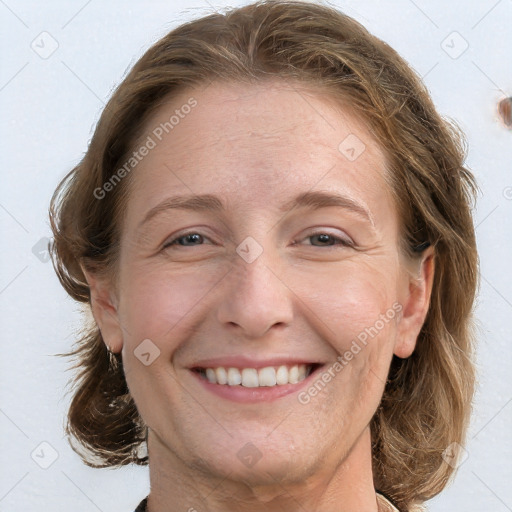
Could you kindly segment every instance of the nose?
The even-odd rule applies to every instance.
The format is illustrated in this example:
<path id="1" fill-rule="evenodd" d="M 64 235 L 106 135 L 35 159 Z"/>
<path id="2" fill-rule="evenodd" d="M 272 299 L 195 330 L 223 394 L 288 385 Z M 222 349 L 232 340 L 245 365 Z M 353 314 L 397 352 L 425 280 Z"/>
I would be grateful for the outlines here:
<path id="1" fill-rule="evenodd" d="M 228 283 L 223 289 L 220 299 L 217 317 L 221 324 L 241 336 L 252 339 L 264 337 L 269 330 L 289 325 L 293 317 L 293 293 L 285 283 L 282 275 L 275 269 L 275 265 L 267 266 L 268 261 L 262 255 L 253 262 L 238 261 L 226 277 Z"/>

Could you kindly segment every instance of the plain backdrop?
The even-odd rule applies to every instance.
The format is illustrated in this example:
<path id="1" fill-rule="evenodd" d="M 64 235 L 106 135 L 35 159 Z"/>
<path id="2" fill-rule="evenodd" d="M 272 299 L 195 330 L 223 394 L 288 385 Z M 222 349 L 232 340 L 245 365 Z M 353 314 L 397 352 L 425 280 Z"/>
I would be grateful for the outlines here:
<path id="1" fill-rule="evenodd" d="M 207 0 L 137 1 L 64 0 L 47 2 L 0 0 L 1 66 L 0 70 L 1 154 L 0 222 L 2 237 L 0 281 L 1 349 L 0 426 L 0 511 L 5 512 L 24 511 L 131 512 L 149 489 L 148 468 L 130 467 L 117 470 L 88 468 L 71 449 L 63 434 L 63 423 L 70 397 L 64 393 L 71 374 L 68 360 L 53 355 L 70 349 L 81 320 L 78 306 L 65 295 L 43 248 L 51 234 L 47 214 L 49 199 L 58 182 L 82 157 L 106 99 L 131 66 L 153 42 L 180 23 L 244 1 Z M 512 0 L 433 0 L 359 1 L 339 0 L 333 3 L 397 50 L 424 79 L 440 112 L 458 123 L 467 135 L 469 150 L 467 163 L 476 175 L 481 190 L 475 215 L 481 262 L 481 286 L 477 305 L 479 385 L 465 459 L 451 485 L 428 505 L 431 511 L 512 512 L 512 444 L 510 439 L 512 410 L 511 345 L 512 291 L 511 250 L 512 219 L 512 131 L 499 122 L 496 106 L 501 98 L 512 95 Z"/>

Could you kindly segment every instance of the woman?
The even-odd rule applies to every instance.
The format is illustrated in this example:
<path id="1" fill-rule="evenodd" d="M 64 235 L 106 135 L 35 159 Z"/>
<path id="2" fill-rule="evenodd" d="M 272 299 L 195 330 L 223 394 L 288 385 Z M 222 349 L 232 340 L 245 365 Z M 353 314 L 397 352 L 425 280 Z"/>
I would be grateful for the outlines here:
<path id="1" fill-rule="evenodd" d="M 136 64 L 105 107 L 85 157 L 58 186 L 49 209 L 54 234 L 53 259 L 60 280 L 71 296 L 89 306 L 95 319 L 70 355 L 78 357 L 77 388 L 69 410 L 67 432 L 84 462 L 97 468 L 149 463 L 151 491 L 136 510 L 163 511 L 416 511 L 443 489 L 456 468 L 456 453 L 464 443 L 474 386 L 472 313 L 477 277 L 477 257 L 471 209 L 476 184 L 464 164 L 463 136 L 438 115 L 422 82 L 396 52 L 349 17 L 331 8 L 304 2 L 264 1 L 183 24 L 156 43 Z"/>

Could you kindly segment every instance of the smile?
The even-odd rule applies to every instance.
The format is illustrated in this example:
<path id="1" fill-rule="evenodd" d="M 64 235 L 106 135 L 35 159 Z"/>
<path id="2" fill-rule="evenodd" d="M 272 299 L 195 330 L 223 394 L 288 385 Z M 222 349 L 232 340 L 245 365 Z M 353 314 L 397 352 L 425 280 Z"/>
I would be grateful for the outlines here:
<path id="1" fill-rule="evenodd" d="M 255 368 L 218 367 L 214 368 L 198 368 L 194 369 L 203 378 L 209 382 L 215 384 L 231 386 L 241 386 L 249 388 L 282 386 L 289 384 L 296 384 L 302 381 L 310 375 L 316 365 L 312 364 L 296 364 L 290 365 L 269 366 L 257 369 Z"/>
<path id="2" fill-rule="evenodd" d="M 299 392 L 325 365 L 325 363 L 300 361 L 286 361 L 281 358 L 272 360 L 260 361 L 246 357 L 235 357 L 213 359 L 199 363 L 189 368 L 191 374 L 203 389 L 225 400 L 241 403 L 253 404 L 273 401 Z"/>

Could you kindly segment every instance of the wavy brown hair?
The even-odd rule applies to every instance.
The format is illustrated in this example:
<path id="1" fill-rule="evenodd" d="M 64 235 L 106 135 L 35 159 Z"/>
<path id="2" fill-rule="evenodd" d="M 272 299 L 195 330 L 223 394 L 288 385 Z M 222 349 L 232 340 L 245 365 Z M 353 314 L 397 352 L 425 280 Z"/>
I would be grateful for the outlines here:
<path id="1" fill-rule="evenodd" d="M 477 189 L 471 173 L 464 166 L 466 151 L 464 137 L 455 124 L 439 116 L 421 79 L 391 47 L 369 33 L 362 25 L 332 7 L 299 1 L 266 0 L 222 13 L 212 14 L 179 26 L 153 45 L 136 63 L 114 93 L 102 113 L 85 156 L 60 183 L 49 206 L 54 240 L 50 251 L 59 280 L 72 298 L 90 307 L 90 291 L 80 265 L 94 272 L 115 275 L 119 243 L 119 226 L 127 196 L 128 176 L 100 200 L 94 192 L 109 180 L 130 154 L 148 116 L 162 103 L 185 89 L 218 80 L 254 84 L 273 78 L 303 84 L 350 108 L 365 120 L 386 155 L 390 186 L 400 213 L 402 252 L 414 259 L 428 243 L 435 247 L 436 268 L 430 308 L 411 358 L 393 358 L 381 405 L 371 421 L 374 481 L 376 489 L 391 498 L 402 510 L 414 510 L 443 489 L 455 470 L 442 459 L 443 451 L 452 443 L 464 444 L 474 390 L 472 313 L 477 284 L 478 263 L 471 210 Z M 75 357 L 74 391 L 65 428 L 74 449 L 89 466 L 100 467 L 148 463 L 148 457 L 139 452 L 145 441 L 146 428 L 126 385 L 121 356 L 109 352 L 94 321 L 85 327 L 74 350 L 64 355 Z"/>

